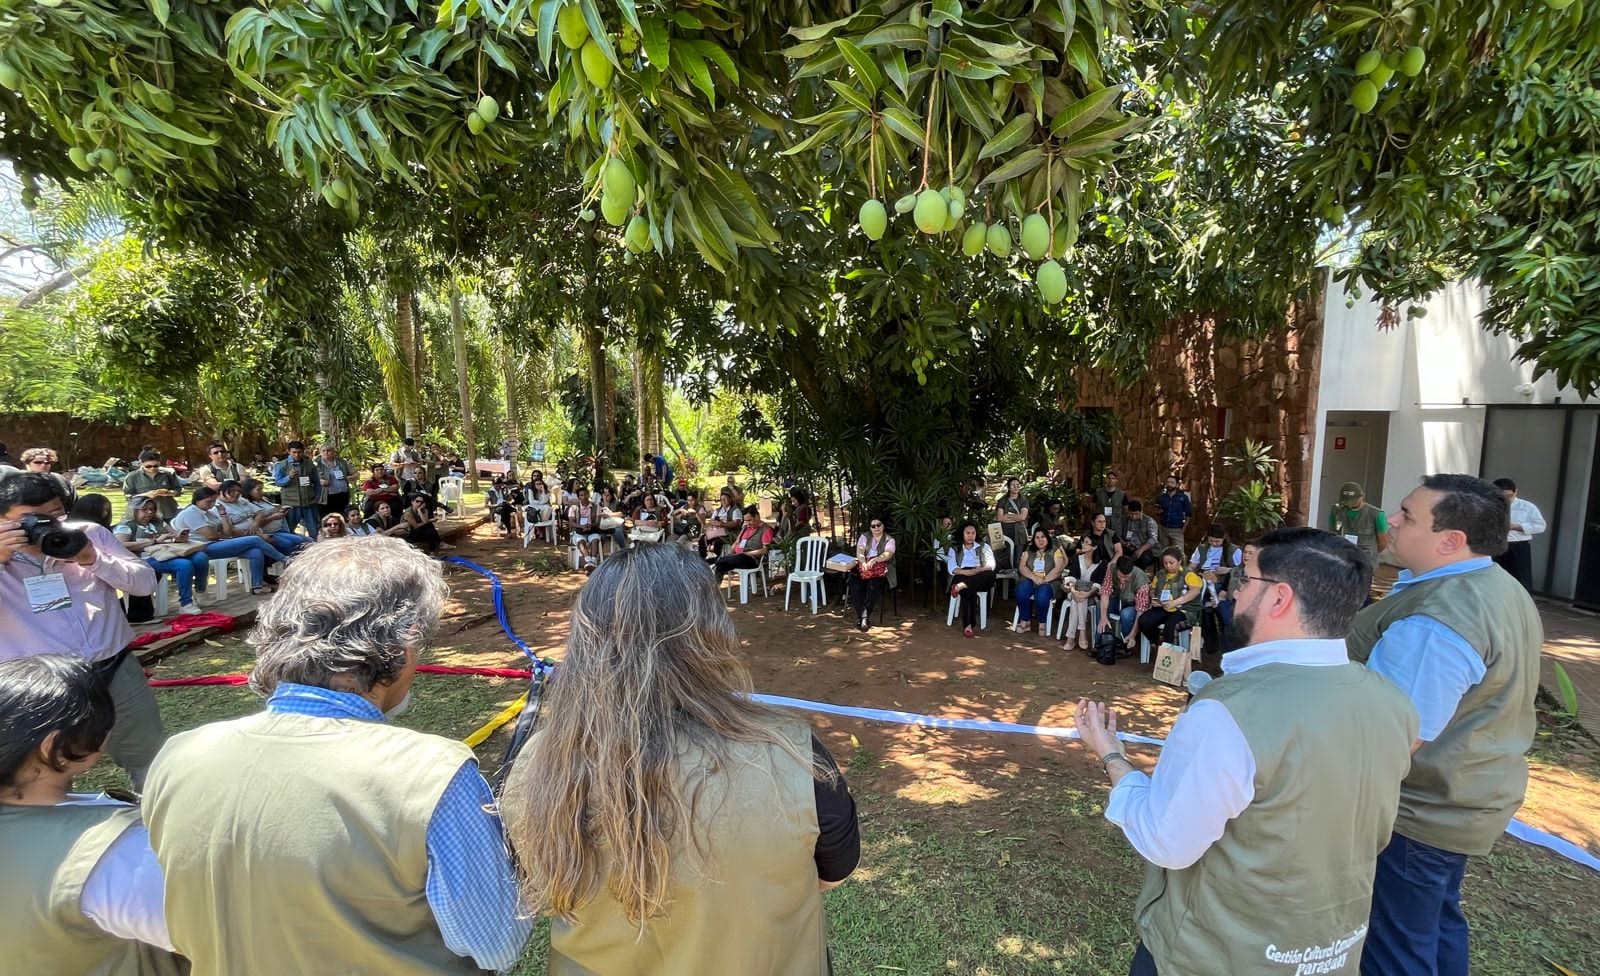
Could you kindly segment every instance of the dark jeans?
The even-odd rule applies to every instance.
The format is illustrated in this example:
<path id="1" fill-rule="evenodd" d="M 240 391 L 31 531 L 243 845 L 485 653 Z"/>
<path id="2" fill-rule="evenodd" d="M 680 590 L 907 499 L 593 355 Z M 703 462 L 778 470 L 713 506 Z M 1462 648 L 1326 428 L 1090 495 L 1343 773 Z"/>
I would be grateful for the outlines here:
<path id="1" fill-rule="evenodd" d="M 1495 557 L 1495 561 L 1522 584 L 1525 589 L 1531 592 L 1532 572 L 1531 541 L 1509 542 L 1506 552 L 1499 556 Z"/>
<path id="2" fill-rule="evenodd" d="M 1459 895 L 1468 855 L 1445 851 L 1395 833 L 1377 859 L 1370 925 L 1361 961 L 1362 976 L 1382 976 L 1424 974 L 1431 976 L 1464 976 L 1468 974 L 1468 926 L 1460 908 Z"/>
<path id="3" fill-rule="evenodd" d="M 756 557 L 740 553 L 730 553 L 717 558 L 714 566 L 715 578 L 719 583 L 730 572 L 736 569 L 754 569 L 759 565 Z"/>
<path id="4" fill-rule="evenodd" d="M 1205 653 L 1224 653 L 1229 650 L 1229 629 L 1233 617 L 1234 600 L 1220 600 L 1216 606 L 1204 608 L 1201 621 Z"/>
<path id="5" fill-rule="evenodd" d="M 430 521 L 417 526 L 412 527 L 406 536 L 407 541 L 416 547 L 430 554 L 436 552 L 443 542 L 434 523 Z"/>
<path id="6" fill-rule="evenodd" d="M 1158 971 L 1153 958 L 1141 941 L 1138 945 L 1130 967 L 1129 976 L 1159 976 Z"/>
<path id="7" fill-rule="evenodd" d="M 886 575 L 870 579 L 864 579 L 857 573 L 851 573 L 848 580 L 850 601 L 858 618 L 864 620 L 868 618 L 876 603 L 880 598 L 886 583 Z"/>
<path id="8" fill-rule="evenodd" d="M 1153 606 L 1138 617 L 1138 628 L 1141 635 L 1153 645 L 1161 643 L 1176 643 L 1178 629 L 1186 620 L 1186 615 L 1182 610 L 1168 611 L 1160 606 Z"/>
<path id="9" fill-rule="evenodd" d="M 986 593 L 992 589 L 997 578 L 994 570 L 985 570 L 972 575 L 955 577 L 952 582 L 952 587 L 957 583 L 966 583 L 965 588 L 960 591 L 960 618 L 964 628 L 976 627 L 978 620 L 978 604 L 979 594 Z"/>

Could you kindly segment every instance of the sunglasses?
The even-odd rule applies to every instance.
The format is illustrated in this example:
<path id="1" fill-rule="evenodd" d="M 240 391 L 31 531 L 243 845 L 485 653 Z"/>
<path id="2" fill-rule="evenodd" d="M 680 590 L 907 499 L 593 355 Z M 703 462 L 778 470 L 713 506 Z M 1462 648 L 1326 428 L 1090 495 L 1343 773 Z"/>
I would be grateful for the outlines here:
<path id="1" fill-rule="evenodd" d="M 32 465 L 48 466 L 52 463 L 49 460 L 35 459 L 27 462 L 27 464 Z"/>
<path id="2" fill-rule="evenodd" d="M 870 523 L 870 528 L 879 528 L 883 527 L 883 522 L 875 521 Z"/>
<path id="3" fill-rule="evenodd" d="M 159 465 L 153 464 L 147 464 L 141 466 L 143 470 L 150 471 L 154 471 L 159 469 Z"/>

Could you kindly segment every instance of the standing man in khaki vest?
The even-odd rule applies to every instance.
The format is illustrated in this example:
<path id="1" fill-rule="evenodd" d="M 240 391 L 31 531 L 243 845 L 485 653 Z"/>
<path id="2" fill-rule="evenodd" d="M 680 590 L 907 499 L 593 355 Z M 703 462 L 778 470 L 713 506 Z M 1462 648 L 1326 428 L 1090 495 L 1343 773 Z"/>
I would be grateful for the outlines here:
<path id="1" fill-rule="evenodd" d="M 167 881 L 167 917 L 174 947 L 193 962 L 196 976 L 242 974 L 381 973 L 387 976 L 432 976 L 506 969 L 515 964 L 532 923 L 518 914 L 516 882 L 493 797 L 469 749 L 459 742 L 386 724 L 408 699 L 420 651 L 436 631 L 447 588 L 437 563 L 398 539 L 377 537 L 327 540 L 298 555 L 247 639 L 258 655 L 250 686 L 269 698 L 263 713 L 208 725 L 172 738 L 153 765 L 145 798 L 145 818 Z"/>
<path id="2" fill-rule="evenodd" d="M 1532 742 L 1543 626 L 1532 600 L 1518 582 L 1491 560 L 1506 548 L 1510 506 L 1500 491 L 1486 481 L 1465 474 L 1428 475 L 1403 501 L 1391 532 L 1391 550 L 1404 568 L 1390 595 L 1362 611 L 1350 628 L 1350 656 L 1393 680 L 1413 701 L 1422 719 L 1414 758 L 1402 789 L 1393 838 L 1379 859 L 1367 953 L 1362 966 L 1365 976 L 1467 976 L 1469 931 L 1458 900 L 1468 856 L 1487 854 L 1522 802 L 1527 780 L 1525 753 Z"/>
<path id="3" fill-rule="evenodd" d="M 1341 486 L 1339 502 L 1329 514 L 1328 529 L 1357 545 L 1376 566 L 1379 553 L 1389 546 L 1389 526 L 1385 513 L 1379 508 L 1366 502 L 1363 488 L 1359 483 L 1347 482 Z"/>
<path id="4" fill-rule="evenodd" d="M 1370 588 L 1371 566 L 1353 544 L 1313 528 L 1268 532 L 1245 566 L 1232 625 L 1239 648 L 1223 658 L 1223 676 L 1205 686 L 1174 725 L 1152 776 L 1136 771 L 1116 739 L 1116 713 L 1095 702 L 1079 701 L 1077 722 L 1084 744 L 1100 758 L 1114 785 L 1105 811 L 1149 864 L 1135 913 L 1140 938 L 1130 976 L 1282 976 L 1357 973 L 1368 925 L 1375 859 L 1388 841 L 1418 722 L 1416 710 L 1388 680 L 1349 660 L 1343 635 Z"/>

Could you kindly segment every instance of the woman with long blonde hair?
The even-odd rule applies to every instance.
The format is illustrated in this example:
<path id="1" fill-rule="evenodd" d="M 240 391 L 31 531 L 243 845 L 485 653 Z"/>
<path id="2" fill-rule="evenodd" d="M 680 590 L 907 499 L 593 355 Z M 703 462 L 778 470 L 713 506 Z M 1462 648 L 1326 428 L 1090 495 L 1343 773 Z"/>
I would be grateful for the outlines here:
<path id="1" fill-rule="evenodd" d="M 834 762 L 801 717 L 751 701 L 752 684 L 729 617 L 710 572 L 683 546 L 643 546 L 619 553 L 600 564 L 577 597 L 566 656 L 553 679 L 542 726 L 515 764 L 502 795 L 502 815 L 522 872 L 526 908 L 552 916 L 550 976 L 647 972 L 655 976 L 738 974 L 742 976 L 820 976 L 829 972 L 822 892 L 845 879 L 860 858 L 855 806 Z"/>

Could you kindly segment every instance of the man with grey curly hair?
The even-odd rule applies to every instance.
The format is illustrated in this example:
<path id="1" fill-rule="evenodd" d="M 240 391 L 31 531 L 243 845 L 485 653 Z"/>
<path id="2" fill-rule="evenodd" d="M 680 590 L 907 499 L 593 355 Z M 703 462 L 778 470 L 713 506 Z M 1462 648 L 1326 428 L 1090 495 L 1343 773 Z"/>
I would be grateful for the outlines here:
<path id="1" fill-rule="evenodd" d="M 518 912 L 516 883 L 494 799 L 469 748 L 452 740 L 386 724 L 408 699 L 420 652 L 436 632 L 447 589 L 439 564 L 397 538 L 332 539 L 304 550 L 283 573 L 277 593 L 264 604 L 248 641 L 258 654 L 250 685 L 268 700 L 261 713 L 201 727 L 170 739 L 152 768 L 143 806 L 152 842 L 167 877 L 167 912 L 173 944 L 201 972 L 378 972 L 408 976 L 507 969 L 515 963 L 532 924 Z"/>

